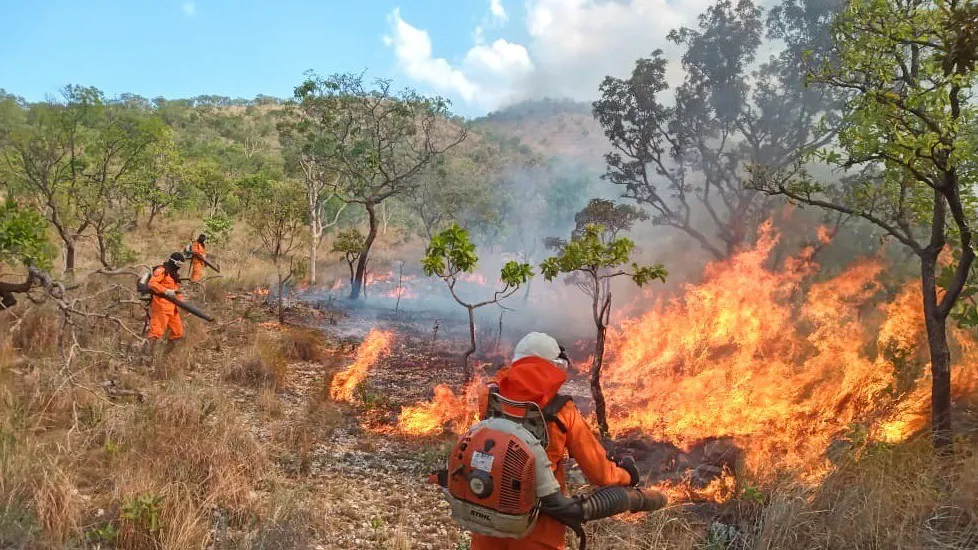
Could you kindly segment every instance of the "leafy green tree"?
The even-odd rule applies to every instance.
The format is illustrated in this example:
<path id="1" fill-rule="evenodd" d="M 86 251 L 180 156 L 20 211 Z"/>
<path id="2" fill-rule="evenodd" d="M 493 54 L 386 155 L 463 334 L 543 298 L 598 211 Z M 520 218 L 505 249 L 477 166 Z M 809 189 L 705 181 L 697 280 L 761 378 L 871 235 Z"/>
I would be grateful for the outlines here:
<path id="1" fill-rule="evenodd" d="M 152 229 L 157 218 L 171 210 L 184 208 L 192 204 L 196 190 L 187 174 L 188 164 L 174 142 L 172 127 L 167 126 L 165 135 L 149 150 L 149 158 L 138 177 L 141 181 L 138 188 L 141 197 L 140 201 L 148 211 L 145 225 L 146 229 Z"/>
<path id="2" fill-rule="evenodd" d="M 650 266 L 640 266 L 629 259 L 636 245 L 628 238 L 614 236 L 601 225 L 587 224 L 568 242 L 556 243 L 559 253 L 546 259 L 540 266 L 541 272 L 547 281 L 551 281 L 560 274 L 571 274 L 568 283 L 574 284 L 592 300 L 592 314 L 596 329 L 594 360 L 591 370 L 591 387 L 599 429 L 604 436 L 609 434 L 606 405 L 601 385 L 601 377 L 607 328 L 610 318 L 612 300 L 611 283 L 614 278 L 625 276 L 641 287 L 654 280 L 666 281 L 667 272 L 661 264 Z M 631 269 L 625 268 L 631 261 Z"/>
<path id="3" fill-rule="evenodd" d="M 106 104 L 103 94 L 96 88 L 69 86 L 63 90 L 63 103 L 36 103 L 19 110 L 3 110 L 4 121 L 0 121 L 6 145 L 3 154 L 4 170 L 15 193 L 32 199 L 58 233 L 64 250 L 65 270 L 70 272 L 75 266 L 76 242 L 86 231 L 93 228 L 102 245 L 103 237 L 118 227 L 120 220 L 131 213 L 137 194 L 133 192 L 133 179 L 152 144 L 162 138 L 163 124 L 161 120 L 130 107 Z M 105 264 L 105 253 L 99 255 Z"/>
<path id="4" fill-rule="evenodd" d="M 951 361 L 946 324 L 962 298 L 974 295 L 968 284 L 975 256 L 974 232 L 978 213 L 978 175 L 974 161 L 978 146 L 978 109 L 973 102 L 976 80 L 974 44 L 978 35 L 978 10 L 973 3 L 960 1 L 852 0 L 833 26 L 833 40 L 836 63 L 812 63 L 808 76 L 815 85 L 846 92 L 847 100 L 838 139 L 829 149 L 814 151 L 814 157 L 841 168 L 858 170 L 858 176 L 841 184 L 820 183 L 798 164 L 781 171 L 755 167 L 751 185 L 768 193 L 785 197 L 790 200 L 864 218 L 911 250 L 920 262 L 924 316 L 931 360 L 933 433 L 935 446 L 941 449 L 951 441 Z M 955 261 L 944 277 L 939 277 L 938 256 L 948 247 Z"/>
<path id="5" fill-rule="evenodd" d="M 449 122 L 448 102 L 440 98 L 429 98 L 410 91 L 394 93 L 388 80 L 377 80 L 373 87 L 365 84 L 362 76 L 347 74 L 322 78 L 311 74 L 295 91 L 295 102 L 302 115 L 295 127 L 309 146 L 303 148 L 320 172 L 340 176 L 328 183 L 346 203 L 361 204 L 366 210 L 369 228 L 358 260 L 351 292 L 351 299 L 359 299 L 363 287 L 370 250 L 376 238 L 380 222 L 377 206 L 391 197 L 404 195 L 417 185 L 417 174 L 440 155 L 461 143 L 467 135 L 466 128 Z"/>
<path id="6" fill-rule="evenodd" d="M 305 222 L 302 190 L 296 181 L 286 180 L 274 182 L 268 186 L 265 192 L 256 197 L 248 214 L 248 220 L 253 232 L 258 238 L 262 248 L 270 257 L 276 270 L 277 284 L 277 309 L 279 322 L 284 324 L 284 294 L 287 285 L 305 273 L 305 262 L 298 259 L 296 253 L 302 245 L 302 235 Z"/>
<path id="7" fill-rule="evenodd" d="M 474 313 L 476 309 L 501 302 L 512 295 L 534 275 L 529 263 L 508 262 L 501 268 L 500 277 L 502 288 L 494 293 L 492 298 L 478 302 L 471 302 L 460 297 L 456 290 L 459 276 L 464 273 L 472 273 L 477 266 L 478 258 L 475 252 L 475 246 L 471 241 L 467 231 L 454 223 L 451 227 L 437 234 L 432 238 L 422 261 L 423 272 L 428 276 L 436 276 L 445 281 L 454 300 L 468 311 L 470 346 L 463 355 L 463 366 L 466 384 L 470 381 L 473 372 L 468 359 L 477 349 Z"/>
<path id="8" fill-rule="evenodd" d="M 0 263 L 12 263 L 35 266 L 46 269 L 50 267 L 52 255 L 51 246 L 46 234 L 47 222 L 39 213 L 32 209 L 22 207 L 8 197 L 0 206 Z"/>
<path id="9" fill-rule="evenodd" d="M 794 5 L 777 9 L 769 19 L 770 35 L 791 39 L 791 48 L 751 72 L 765 30 L 761 10 L 749 0 L 720 0 L 699 17 L 698 28 L 681 28 L 668 33 L 669 40 L 686 49 L 681 61 L 686 78 L 668 99 L 667 62 L 660 49 L 637 61 L 632 75 L 624 79 L 606 77 L 600 87 L 601 98 L 593 103 L 593 113 L 613 147 L 605 157 L 607 168 L 603 178 L 624 189 L 624 195 L 651 209 L 653 223 L 681 230 L 715 258 L 725 258 L 750 239 L 752 229 L 771 213 L 772 202 L 756 190 L 743 187 L 744 163 L 783 166 L 792 163 L 801 147 L 823 143 L 833 134 L 833 117 L 826 118 L 826 124 L 815 124 L 824 114 L 835 109 L 835 99 L 828 91 L 808 89 L 797 74 L 800 57 L 796 45 L 817 41 L 826 29 L 823 19 L 799 16 Z"/>
<path id="10" fill-rule="evenodd" d="M 356 229 L 348 229 L 337 234 L 332 246 L 331 252 L 342 254 L 349 267 L 350 275 L 350 283 L 353 284 L 355 272 L 354 267 L 360 256 L 364 248 L 364 242 L 365 238 L 361 232 Z"/>
<path id="11" fill-rule="evenodd" d="M 205 157 L 192 163 L 185 168 L 185 176 L 192 184 L 203 199 L 203 205 L 206 209 L 206 215 L 213 217 L 220 213 L 233 214 L 237 208 L 235 193 L 235 182 L 217 160 L 221 157 Z"/>
<path id="12" fill-rule="evenodd" d="M 287 167 L 302 178 L 305 189 L 307 214 L 310 235 L 309 270 L 310 283 L 316 283 L 318 250 L 325 232 L 339 223 L 340 217 L 348 204 L 340 194 L 342 174 L 336 169 L 331 119 L 321 116 L 320 109 L 328 108 L 320 98 L 309 97 L 302 101 L 289 103 L 286 120 L 279 124 L 279 140 L 285 150 Z"/>

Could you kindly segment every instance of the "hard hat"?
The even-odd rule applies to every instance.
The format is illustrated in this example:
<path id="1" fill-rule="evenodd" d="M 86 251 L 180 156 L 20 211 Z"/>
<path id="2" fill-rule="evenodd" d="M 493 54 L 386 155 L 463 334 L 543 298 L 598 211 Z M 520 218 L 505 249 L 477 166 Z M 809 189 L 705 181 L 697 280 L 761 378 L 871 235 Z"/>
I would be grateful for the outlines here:
<path id="1" fill-rule="evenodd" d="M 555 339 L 547 334 L 538 332 L 531 332 L 522 338 L 516 346 L 514 350 L 513 362 L 517 361 L 526 357 L 533 356 L 540 357 L 549 361 L 553 362 L 557 361 L 562 352 L 561 347 Z"/>

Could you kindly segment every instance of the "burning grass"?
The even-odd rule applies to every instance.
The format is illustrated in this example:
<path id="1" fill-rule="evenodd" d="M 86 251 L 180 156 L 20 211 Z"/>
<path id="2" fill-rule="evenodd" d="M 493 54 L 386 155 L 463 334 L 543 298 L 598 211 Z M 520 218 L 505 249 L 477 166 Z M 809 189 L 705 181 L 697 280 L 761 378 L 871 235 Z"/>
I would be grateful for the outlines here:
<path id="1" fill-rule="evenodd" d="M 377 362 L 381 355 L 389 352 L 393 339 L 392 333 L 375 329 L 371 329 L 357 350 L 354 363 L 344 370 L 334 375 L 330 383 L 330 397 L 337 401 L 349 402 L 353 400 L 356 388 L 364 381 L 370 368 Z"/>
<path id="2" fill-rule="evenodd" d="M 434 388 L 434 396 L 431 401 L 410 406 L 403 407 L 397 421 L 397 432 L 412 436 L 425 436 L 438 435 L 448 431 L 458 434 L 462 433 L 478 420 L 478 391 L 483 383 L 477 376 L 463 391 L 460 395 L 456 395 L 450 387 L 441 383 Z"/>
<path id="3" fill-rule="evenodd" d="M 767 267 L 768 257 L 778 238 L 767 224 L 755 248 L 707 267 L 703 283 L 686 286 L 681 297 L 659 304 L 640 317 L 623 322 L 610 338 L 605 392 L 610 405 L 612 431 L 620 435 L 637 430 L 654 438 L 686 446 L 711 437 L 734 436 L 746 451 L 747 465 L 753 475 L 770 480 L 785 469 L 816 478 L 826 473 L 825 453 L 831 444 L 857 428 L 886 435 L 887 440 L 901 440 L 925 425 L 929 379 L 900 373 L 914 361 L 922 361 L 920 302 L 915 285 L 903 289 L 888 302 L 879 260 L 858 261 L 836 277 L 811 283 L 818 269 L 808 248 L 787 261 L 780 272 Z M 955 386 L 958 391 L 974 390 L 978 379 L 978 357 L 965 352 L 957 364 Z M 901 365 L 892 360 L 895 354 L 905 359 Z"/>

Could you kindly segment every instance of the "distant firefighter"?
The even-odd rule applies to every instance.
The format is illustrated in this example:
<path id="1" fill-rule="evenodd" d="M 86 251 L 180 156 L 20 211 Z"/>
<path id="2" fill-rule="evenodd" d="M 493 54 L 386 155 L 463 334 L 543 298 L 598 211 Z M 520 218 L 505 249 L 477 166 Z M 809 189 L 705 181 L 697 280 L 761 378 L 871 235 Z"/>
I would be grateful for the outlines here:
<path id="1" fill-rule="evenodd" d="M 206 239 L 206 234 L 200 234 L 195 242 L 190 245 L 190 254 L 192 257 L 190 273 L 190 279 L 194 282 L 199 282 L 205 269 L 206 251 L 205 243 Z"/>

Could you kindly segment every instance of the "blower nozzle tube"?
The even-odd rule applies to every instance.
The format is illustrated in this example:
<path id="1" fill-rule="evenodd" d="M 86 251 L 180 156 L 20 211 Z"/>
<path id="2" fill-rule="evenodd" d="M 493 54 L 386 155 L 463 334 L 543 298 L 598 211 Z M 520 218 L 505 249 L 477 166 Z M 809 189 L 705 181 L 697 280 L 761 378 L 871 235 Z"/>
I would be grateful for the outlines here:
<path id="1" fill-rule="evenodd" d="M 584 498 L 582 502 L 583 518 L 585 522 L 609 517 L 626 512 L 654 511 L 665 506 L 666 500 L 660 493 L 656 492 L 645 493 L 638 489 L 630 487 L 609 486 L 601 488 Z"/>

